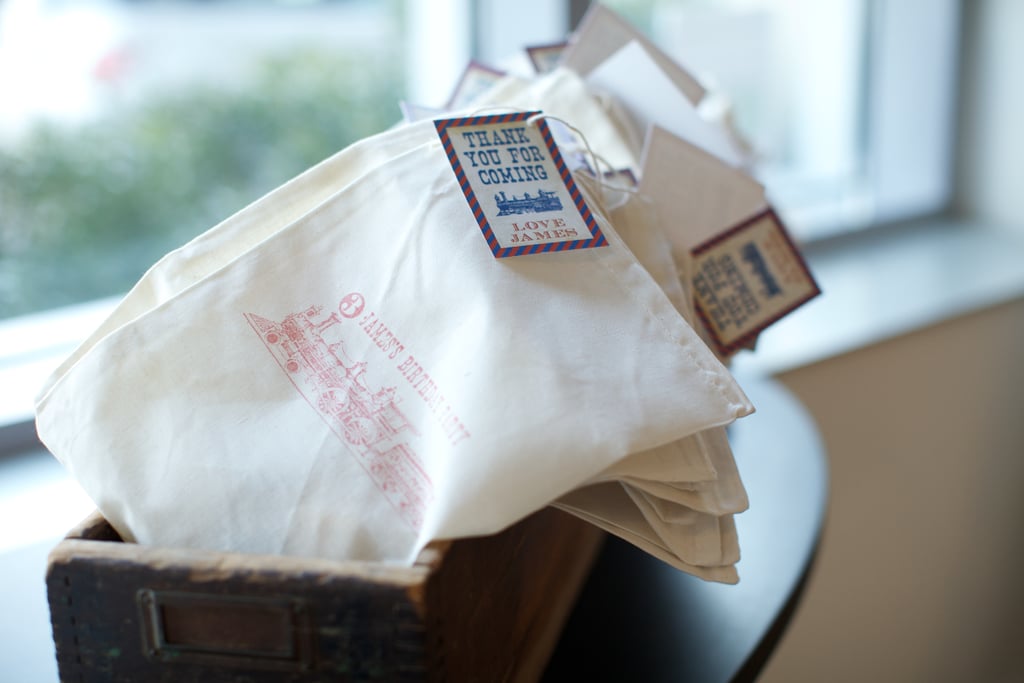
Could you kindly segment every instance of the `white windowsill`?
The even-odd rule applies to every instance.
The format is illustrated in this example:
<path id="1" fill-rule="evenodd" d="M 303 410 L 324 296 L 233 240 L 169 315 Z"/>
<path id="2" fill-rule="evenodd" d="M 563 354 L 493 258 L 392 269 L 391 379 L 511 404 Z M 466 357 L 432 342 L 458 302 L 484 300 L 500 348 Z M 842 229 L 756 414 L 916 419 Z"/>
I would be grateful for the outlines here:
<path id="1" fill-rule="evenodd" d="M 764 332 L 754 353 L 743 352 L 735 359 L 734 368 L 747 374 L 775 374 L 832 357 L 958 316 L 1024 296 L 1024 234 L 950 219 L 927 219 L 915 224 L 879 230 L 808 248 L 806 256 L 824 294 Z M 0 323 L 0 453 L 32 447 L 34 432 L 31 428 L 33 397 L 49 373 L 109 314 L 118 299 L 111 298 Z"/>
<path id="2" fill-rule="evenodd" d="M 960 316 L 1024 296 L 1024 231 L 1000 229 L 970 221 L 950 219 L 929 219 L 910 224 L 892 227 L 809 248 L 805 253 L 823 294 L 761 334 L 755 353 L 740 353 L 734 364 L 738 371 L 773 375 L 814 363 Z"/>

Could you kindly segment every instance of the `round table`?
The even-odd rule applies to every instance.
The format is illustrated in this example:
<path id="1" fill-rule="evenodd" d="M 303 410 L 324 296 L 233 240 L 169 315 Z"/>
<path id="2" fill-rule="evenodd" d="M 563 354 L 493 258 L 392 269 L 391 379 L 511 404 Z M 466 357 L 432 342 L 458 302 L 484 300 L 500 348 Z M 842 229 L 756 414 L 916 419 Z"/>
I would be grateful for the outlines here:
<path id="1" fill-rule="evenodd" d="M 682 573 L 617 538 L 609 537 L 593 568 L 546 670 L 543 681 L 684 681 L 715 682 L 754 680 L 781 636 L 798 603 L 812 567 L 825 516 L 827 500 L 827 469 L 824 451 L 813 421 L 799 402 L 777 382 L 739 378 L 758 412 L 736 422 L 729 431 L 737 464 L 749 496 L 750 509 L 736 516 L 742 556 L 739 566 L 740 583 L 734 586 L 709 583 Z"/>

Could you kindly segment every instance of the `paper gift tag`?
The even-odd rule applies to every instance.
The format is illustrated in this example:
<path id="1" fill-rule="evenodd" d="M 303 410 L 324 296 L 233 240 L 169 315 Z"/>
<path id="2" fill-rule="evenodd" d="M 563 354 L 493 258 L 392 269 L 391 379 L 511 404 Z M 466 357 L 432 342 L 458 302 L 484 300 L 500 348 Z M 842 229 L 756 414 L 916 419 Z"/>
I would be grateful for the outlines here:
<path id="1" fill-rule="evenodd" d="M 639 191 L 651 198 L 669 220 L 662 224 L 673 245 L 673 256 L 680 261 L 688 259 L 693 249 L 767 206 L 764 186 L 747 173 L 726 163 L 698 146 L 659 126 L 651 126 L 644 147 Z M 678 211 L 671 211 L 671 207 L 680 207 Z"/>
<path id="2" fill-rule="evenodd" d="M 551 44 L 530 46 L 526 47 L 525 50 L 537 74 L 543 74 L 552 71 L 559 66 L 564 52 L 568 45 L 565 41 Z"/>
<path id="3" fill-rule="evenodd" d="M 402 100 L 399 104 L 404 123 L 412 123 L 428 119 L 433 119 L 443 114 L 445 110 L 441 108 L 424 106 Z"/>
<path id="4" fill-rule="evenodd" d="M 740 166 L 744 161 L 744 155 L 735 145 L 727 130 L 703 117 L 696 106 L 681 92 L 645 48 L 632 40 L 595 68 L 585 79 L 589 85 L 611 94 L 627 110 L 641 130 L 645 132 L 653 125 L 662 127 L 733 166 Z"/>
<path id="5" fill-rule="evenodd" d="M 631 41 L 639 43 L 655 61 L 660 69 L 669 77 L 675 89 L 684 94 L 691 103 L 698 104 L 706 93 L 700 83 L 685 69 L 616 13 L 595 1 L 583 18 L 562 58 L 562 65 L 582 76 L 587 76 L 610 56 Z"/>
<path id="6" fill-rule="evenodd" d="M 475 61 L 469 61 L 459 81 L 450 96 L 446 106 L 447 110 L 458 109 L 463 107 L 501 80 L 506 73 Z"/>
<path id="7" fill-rule="evenodd" d="M 607 246 L 607 241 L 563 159 L 541 112 L 534 111 L 436 120 L 435 125 L 460 188 L 489 248 L 497 258 Z"/>
<path id="8" fill-rule="evenodd" d="M 762 330 L 819 294 L 820 290 L 801 255 L 776 214 L 769 208 L 693 249 L 694 268 L 693 281 L 696 310 L 721 355 L 728 355 L 751 343 Z"/>

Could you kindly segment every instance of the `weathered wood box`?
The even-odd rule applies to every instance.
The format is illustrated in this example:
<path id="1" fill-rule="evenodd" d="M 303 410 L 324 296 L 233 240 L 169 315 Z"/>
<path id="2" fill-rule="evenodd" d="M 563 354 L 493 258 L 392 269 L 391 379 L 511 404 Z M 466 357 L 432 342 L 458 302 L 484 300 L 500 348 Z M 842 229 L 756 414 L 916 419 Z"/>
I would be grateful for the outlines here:
<path id="1" fill-rule="evenodd" d="M 351 681 L 527 681 L 539 678 L 603 537 L 599 530 L 554 509 L 544 509 L 498 535 L 430 545 L 412 568 L 292 557 L 247 555 L 145 546 L 124 542 L 97 512 L 73 530 L 49 555 L 47 586 L 61 682 L 228 681 L 235 683 Z"/>

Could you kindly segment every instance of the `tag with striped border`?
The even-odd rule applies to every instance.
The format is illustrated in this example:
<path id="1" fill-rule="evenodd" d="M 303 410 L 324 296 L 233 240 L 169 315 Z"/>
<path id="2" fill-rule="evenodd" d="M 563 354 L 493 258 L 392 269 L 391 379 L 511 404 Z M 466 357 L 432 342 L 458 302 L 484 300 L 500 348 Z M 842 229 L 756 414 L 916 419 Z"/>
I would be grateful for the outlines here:
<path id="1" fill-rule="evenodd" d="M 435 120 L 435 126 L 459 185 L 493 255 L 497 258 L 607 246 L 607 241 L 585 201 L 555 143 L 549 127 L 542 117 L 527 121 L 541 112 L 533 111 Z"/>
<path id="2" fill-rule="evenodd" d="M 761 331 L 819 294 L 820 290 L 799 251 L 774 211 L 767 209 L 743 221 L 693 249 L 693 286 L 696 311 L 720 355 L 728 356 L 743 348 L 751 348 Z"/>

